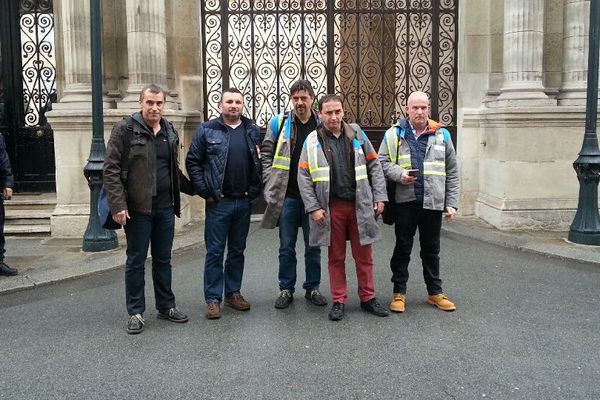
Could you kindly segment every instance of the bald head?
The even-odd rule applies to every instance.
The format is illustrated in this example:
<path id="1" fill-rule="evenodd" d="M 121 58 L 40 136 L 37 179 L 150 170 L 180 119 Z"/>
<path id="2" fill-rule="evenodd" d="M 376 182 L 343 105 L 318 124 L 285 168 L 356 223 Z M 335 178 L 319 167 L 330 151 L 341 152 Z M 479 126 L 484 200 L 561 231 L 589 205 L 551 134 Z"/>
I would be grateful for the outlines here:
<path id="1" fill-rule="evenodd" d="M 427 126 L 429 114 L 429 99 L 426 93 L 420 91 L 416 91 L 411 93 L 407 100 L 406 113 L 411 124 L 417 132 L 423 131 Z"/>

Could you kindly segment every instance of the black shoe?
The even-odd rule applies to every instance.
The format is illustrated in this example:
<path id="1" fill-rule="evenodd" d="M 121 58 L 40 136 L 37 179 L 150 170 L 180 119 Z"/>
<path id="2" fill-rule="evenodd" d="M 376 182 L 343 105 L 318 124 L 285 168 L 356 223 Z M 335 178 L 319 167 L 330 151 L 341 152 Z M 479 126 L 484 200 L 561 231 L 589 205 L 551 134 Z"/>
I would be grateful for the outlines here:
<path id="1" fill-rule="evenodd" d="M 327 304 L 327 299 L 320 293 L 319 289 L 315 289 L 311 290 L 307 290 L 305 296 L 305 298 L 311 302 L 313 304 L 319 306 L 326 306 Z"/>
<path id="2" fill-rule="evenodd" d="M 160 319 L 166 319 L 173 322 L 179 323 L 183 323 L 188 322 L 188 316 L 182 312 L 175 308 L 170 308 L 172 309 L 164 310 L 159 310 L 157 317 Z"/>
<path id="3" fill-rule="evenodd" d="M 18 270 L 10 267 L 2 261 L 1 263 L 0 261 L 0 275 L 7 276 L 14 276 L 18 274 Z"/>
<path id="4" fill-rule="evenodd" d="M 131 315 L 129 318 L 127 326 L 127 333 L 132 334 L 138 334 L 142 332 L 144 328 L 144 320 L 141 314 L 137 314 L 135 315 Z"/>
<path id="5" fill-rule="evenodd" d="M 332 321 L 338 321 L 344 318 L 344 310 L 345 306 L 343 303 L 339 303 L 335 302 L 332 307 L 329 313 L 329 319 Z"/>
<path id="6" fill-rule="evenodd" d="M 381 317 L 385 317 L 389 315 L 389 311 L 384 307 L 380 304 L 376 298 L 374 298 L 366 302 L 362 302 L 360 303 L 360 307 L 367 312 L 374 315 Z"/>
<path id="7" fill-rule="evenodd" d="M 284 289 L 285 290 L 281 290 L 279 296 L 276 300 L 275 304 L 275 308 L 280 309 L 284 309 L 289 307 L 289 306 L 293 301 L 293 295 L 290 290 Z"/>

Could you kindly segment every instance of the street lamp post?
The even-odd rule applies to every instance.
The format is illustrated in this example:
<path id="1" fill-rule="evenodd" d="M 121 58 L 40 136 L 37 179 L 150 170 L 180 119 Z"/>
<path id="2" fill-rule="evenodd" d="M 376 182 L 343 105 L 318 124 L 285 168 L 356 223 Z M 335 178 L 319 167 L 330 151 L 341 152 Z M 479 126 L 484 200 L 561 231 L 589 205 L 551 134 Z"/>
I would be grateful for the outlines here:
<path id="1" fill-rule="evenodd" d="M 82 251 L 93 252 L 109 250 L 118 247 L 118 240 L 115 231 L 104 229 L 101 225 L 97 210 L 100 190 L 102 185 L 103 163 L 106 153 L 104 138 L 102 94 L 102 59 L 101 54 L 102 44 L 101 29 L 102 31 L 101 0 L 90 0 L 91 10 L 91 58 L 92 70 L 91 74 L 92 80 L 92 124 L 93 130 L 91 147 L 88 161 L 84 168 L 84 174 L 90 188 L 90 216 L 83 240 Z"/>
<path id="2" fill-rule="evenodd" d="M 578 206 L 576 214 L 569 231 L 568 239 L 575 243 L 590 245 L 600 245 L 600 218 L 598 210 L 598 185 L 600 178 L 600 153 L 596 131 L 597 106 L 598 102 L 598 73 L 600 9 L 600 0 L 591 0 L 590 5 L 589 43 L 586 115 L 586 124 L 583 144 L 577 160 L 573 163 L 580 185 Z"/>

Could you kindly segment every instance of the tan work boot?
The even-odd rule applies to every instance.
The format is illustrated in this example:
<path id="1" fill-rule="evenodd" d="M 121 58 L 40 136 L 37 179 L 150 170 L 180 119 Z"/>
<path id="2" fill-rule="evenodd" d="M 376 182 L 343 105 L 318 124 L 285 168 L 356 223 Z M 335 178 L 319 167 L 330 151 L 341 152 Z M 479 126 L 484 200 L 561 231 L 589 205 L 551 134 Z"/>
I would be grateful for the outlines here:
<path id="1" fill-rule="evenodd" d="M 455 304 L 449 300 L 447 296 L 443 293 L 435 295 L 429 295 L 426 301 L 428 304 L 433 305 L 440 309 L 444 311 L 448 311 L 448 312 L 456 310 Z"/>
<path id="2" fill-rule="evenodd" d="M 393 296 L 392 300 L 390 304 L 390 310 L 394 312 L 401 313 L 405 311 L 405 294 L 399 293 L 394 293 Z"/>

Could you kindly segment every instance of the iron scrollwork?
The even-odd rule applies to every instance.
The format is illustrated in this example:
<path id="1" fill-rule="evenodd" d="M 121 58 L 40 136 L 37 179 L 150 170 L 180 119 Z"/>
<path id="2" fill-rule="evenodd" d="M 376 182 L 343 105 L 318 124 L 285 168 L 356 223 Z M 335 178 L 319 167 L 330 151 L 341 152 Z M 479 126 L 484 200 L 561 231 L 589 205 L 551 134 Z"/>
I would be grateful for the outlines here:
<path id="1" fill-rule="evenodd" d="M 343 95 L 347 117 L 368 128 L 386 127 L 404 114 L 403 106 L 409 93 L 417 89 L 432 93 L 432 116 L 448 125 L 456 125 L 457 0 L 405 0 L 232 0 L 226 1 L 208 0 L 202 3 L 202 17 L 204 22 L 203 43 L 206 53 L 204 68 L 206 80 L 205 84 L 206 118 L 217 116 L 220 93 L 225 87 L 234 86 L 246 94 L 247 114 L 264 127 L 272 114 L 289 109 L 289 85 L 298 78 L 305 78 L 312 82 L 318 96 L 333 92 Z"/>
<path id="2" fill-rule="evenodd" d="M 23 84 L 23 96 L 25 115 L 25 125 L 31 127 L 40 125 L 44 123 L 44 114 L 56 92 L 56 65 L 54 51 L 54 17 L 52 13 L 52 0 L 47 0 L 21 0 L 19 6 Z"/>

